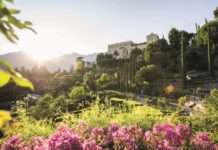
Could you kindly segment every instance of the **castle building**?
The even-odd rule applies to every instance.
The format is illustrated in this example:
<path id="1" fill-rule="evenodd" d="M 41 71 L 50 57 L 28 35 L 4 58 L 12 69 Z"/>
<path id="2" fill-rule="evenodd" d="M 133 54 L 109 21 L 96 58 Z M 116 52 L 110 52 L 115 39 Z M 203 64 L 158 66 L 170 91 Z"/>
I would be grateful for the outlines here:
<path id="1" fill-rule="evenodd" d="M 108 45 L 108 52 L 109 54 L 113 54 L 113 56 L 116 52 L 119 58 L 129 58 L 132 48 L 133 49 L 137 48 L 142 50 L 146 49 L 147 45 L 158 40 L 159 38 L 160 37 L 156 34 L 152 33 L 150 34 L 145 38 L 147 38 L 147 42 L 137 43 L 131 42 L 133 41 L 128 41 L 122 42 L 111 44 Z"/>

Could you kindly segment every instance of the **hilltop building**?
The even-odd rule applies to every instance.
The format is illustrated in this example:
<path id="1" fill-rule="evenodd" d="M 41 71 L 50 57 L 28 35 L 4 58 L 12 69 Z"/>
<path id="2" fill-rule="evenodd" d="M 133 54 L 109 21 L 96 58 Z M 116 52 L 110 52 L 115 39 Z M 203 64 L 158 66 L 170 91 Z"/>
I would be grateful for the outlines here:
<path id="1" fill-rule="evenodd" d="M 120 59 L 121 58 L 128 58 L 130 54 L 131 50 L 137 48 L 142 50 L 146 49 L 147 45 L 158 40 L 159 38 L 160 37 L 156 34 L 152 33 L 150 34 L 145 38 L 147 38 L 147 42 L 137 43 L 131 42 L 133 41 L 128 41 L 122 42 L 111 44 L 108 45 L 108 52 L 109 54 L 113 54 L 117 53 Z"/>

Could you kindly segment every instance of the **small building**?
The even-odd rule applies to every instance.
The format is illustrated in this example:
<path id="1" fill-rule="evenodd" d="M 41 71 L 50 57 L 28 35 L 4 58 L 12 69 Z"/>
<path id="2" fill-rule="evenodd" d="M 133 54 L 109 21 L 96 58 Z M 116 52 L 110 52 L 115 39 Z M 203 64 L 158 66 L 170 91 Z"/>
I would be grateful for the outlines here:
<path id="1" fill-rule="evenodd" d="M 111 44 L 108 45 L 108 53 L 114 55 L 117 53 L 117 56 L 120 58 L 129 58 L 131 51 L 131 50 L 136 48 L 141 50 L 145 50 L 148 44 L 149 44 L 158 40 L 159 38 L 160 37 L 156 34 L 152 33 L 150 34 L 145 38 L 147 38 L 147 42 L 137 43 L 135 43 L 131 41 L 127 41 Z"/>
<path id="2" fill-rule="evenodd" d="M 148 35 L 147 38 L 147 43 L 149 44 L 153 42 L 157 42 L 155 41 L 159 40 L 159 38 L 158 34 L 157 34 L 152 33 Z"/>

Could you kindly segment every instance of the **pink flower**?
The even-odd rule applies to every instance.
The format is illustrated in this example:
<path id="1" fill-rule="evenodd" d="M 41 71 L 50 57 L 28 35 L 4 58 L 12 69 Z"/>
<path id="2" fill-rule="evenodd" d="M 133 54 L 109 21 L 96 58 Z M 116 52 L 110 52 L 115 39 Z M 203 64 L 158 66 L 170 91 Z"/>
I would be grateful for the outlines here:
<path id="1" fill-rule="evenodd" d="M 207 134 L 205 133 L 201 133 L 197 134 L 195 137 L 194 135 L 191 141 L 191 144 L 194 149 L 206 149 L 215 150 L 215 144 L 213 144 L 211 140 Z"/>
<path id="2" fill-rule="evenodd" d="M 1 149 L 2 150 L 11 150 L 15 149 L 20 150 L 24 149 L 24 145 L 23 140 L 21 137 L 17 136 L 14 136 L 10 137 L 6 143 L 5 143 Z"/>
<path id="3" fill-rule="evenodd" d="M 55 134 L 50 136 L 48 140 L 49 149 L 58 150 L 64 149 L 68 150 L 73 149 L 82 150 L 82 138 L 78 135 L 71 132 L 72 130 L 66 126 L 63 126 L 58 129 L 58 130 Z"/>
<path id="4" fill-rule="evenodd" d="M 108 128 L 109 132 L 113 132 L 112 133 L 118 130 L 119 129 L 119 125 L 115 123 L 114 123 Z"/>
<path id="5" fill-rule="evenodd" d="M 85 140 L 85 141 L 83 145 L 83 149 L 86 150 L 102 150 L 104 149 L 100 147 L 95 141 L 96 140 Z"/>
<path id="6" fill-rule="evenodd" d="M 91 135 L 93 138 L 102 137 L 103 137 L 104 133 L 104 129 L 102 128 L 97 128 L 97 127 L 93 129 L 91 133 Z"/>

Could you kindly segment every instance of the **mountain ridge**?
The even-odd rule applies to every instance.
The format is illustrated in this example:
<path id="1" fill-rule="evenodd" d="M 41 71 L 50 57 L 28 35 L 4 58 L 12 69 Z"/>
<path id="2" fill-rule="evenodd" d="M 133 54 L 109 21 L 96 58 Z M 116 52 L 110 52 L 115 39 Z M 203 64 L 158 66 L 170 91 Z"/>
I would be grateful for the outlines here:
<path id="1" fill-rule="evenodd" d="M 44 61 L 40 62 L 40 66 L 44 66 L 51 72 L 57 71 L 58 69 L 62 70 L 66 70 L 69 71 L 72 67 L 73 65 L 73 68 L 76 68 L 76 61 L 77 57 L 83 57 L 84 59 L 84 61 L 95 62 L 98 53 L 94 53 L 86 55 L 81 54 L 74 52 L 70 53 L 72 54 L 64 54 L 60 56 L 48 59 Z M 25 67 L 25 69 L 30 70 L 39 64 L 37 61 L 32 58 L 26 53 L 22 51 L 18 51 L 16 52 L 11 52 L 3 54 L 0 55 L 0 59 L 3 59 L 9 62 L 14 68 L 18 68 Z"/>

